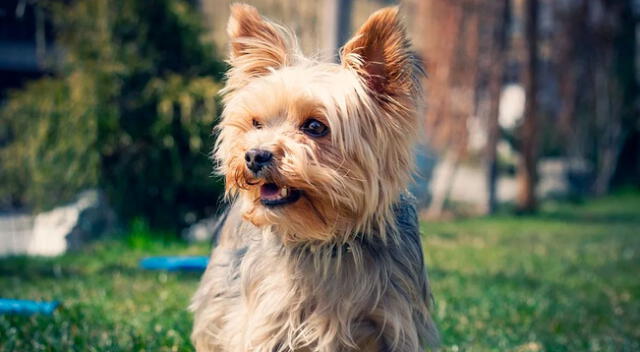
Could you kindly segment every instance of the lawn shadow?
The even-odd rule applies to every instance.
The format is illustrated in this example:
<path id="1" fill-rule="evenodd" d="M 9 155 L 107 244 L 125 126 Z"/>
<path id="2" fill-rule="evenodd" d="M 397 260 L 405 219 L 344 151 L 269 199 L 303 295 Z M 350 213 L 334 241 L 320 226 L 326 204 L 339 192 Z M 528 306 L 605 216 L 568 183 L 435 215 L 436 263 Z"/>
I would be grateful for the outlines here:
<path id="1" fill-rule="evenodd" d="M 129 277 L 140 277 L 156 275 L 161 272 L 163 272 L 175 277 L 179 280 L 191 281 L 199 279 L 203 272 L 195 271 L 152 271 L 125 264 L 115 263 L 106 264 L 96 270 L 91 270 L 78 264 L 70 264 L 58 263 L 54 260 L 46 258 L 36 258 L 25 256 L 15 256 L 13 257 L 0 258 L 0 276 L 4 278 L 18 278 L 25 281 L 34 281 L 44 279 L 61 279 L 68 280 L 79 279 L 85 277 L 99 275 L 105 275 L 109 276 L 117 274 Z"/>
<path id="2" fill-rule="evenodd" d="M 18 277 L 27 280 L 35 280 L 45 278 L 73 278 L 87 275 L 86 270 L 73 266 L 68 266 L 61 264 L 49 259 L 41 258 L 33 258 L 26 256 L 14 256 L 10 257 L 0 258 L 0 276 L 7 277 Z"/>
<path id="3" fill-rule="evenodd" d="M 640 226 L 640 218 L 637 214 L 631 213 L 582 213 L 578 214 L 573 212 L 563 211 L 554 212 L 546 211 L 541 213 L 535 218 L 542 220 L 548 220 L 562 222 L 609 225 L 610 224 Z"/>

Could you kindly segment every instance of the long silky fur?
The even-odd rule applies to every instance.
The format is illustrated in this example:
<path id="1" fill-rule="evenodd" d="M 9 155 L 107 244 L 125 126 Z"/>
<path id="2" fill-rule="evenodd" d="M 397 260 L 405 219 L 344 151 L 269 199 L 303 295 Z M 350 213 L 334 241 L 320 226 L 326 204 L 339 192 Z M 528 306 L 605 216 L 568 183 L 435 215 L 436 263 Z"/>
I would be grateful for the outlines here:
<path id="1" fill-rule="evenodd" d="M 423 350 L 425 344 L 437 346 L 438 335 L 430 314 L 430 292 L 425 270 L 415 209 L 405 189 L 413 171 L 413 147 L 418 126 L 415 114 L 420 97 L 420 64 L 413 54 L 395 8 L 384 9 L 375 13 L 342 49 L 342 65 L 323 63 L 303 57 L 298 50 L 294 36 L 283 28 L 261 18 L 255 9 L 246 5 L 234 5 L 228 28 L 231 41 L 230 70 L 223 94 L 225 103 L 214 153 L 218 172 L 225 176 L 228 199 L 233 203 L 208 267 L 190 307 L 195 316 L 192 339 L 198 351 L 285 351 L 289 352 L 380 351 L 414 352 Z M 259 203 L 259 180 L 247 172 L 243 157 L 246 150 L 256 147 L 267 148 L 274 153 L 275 162 L 264 171 L 272 182 L 302 190 L 303 198 L 283 208 L 268 209 Z M 323 118 L 331 132 L 325 141 L 304 139 L 292 125 L 298 108 L 308 106 Z M 280 111 L 273 122 L 260 131 L 253 129 L 252 120 L 263 108 Z"/>
<path id="2" fill-rule="evenodd" d="M 232 210 L 222 236 L 227 236 L 212 253 L 211 262 L 190 307 L 195 313 L 193 338 L 197 351 L 319 351 L 323 352 L 362 351 L 359 344 L 368 339 L 376 341 L 374 351 L 422 351 L 425 344 L 436 345 L 439 337 L 430 315 L 431 298 L 423 260 L 415 208 L 409 197 L 403 196 L 394 208 L 400 241 L 385 242 L 370 236 L 359 236 L 341 245 L 333 244 L 310 247 L 304 245 L 284 246 L 277 235 L 267 229 L 261 230 L 241 220 L 237 206 Z"/>

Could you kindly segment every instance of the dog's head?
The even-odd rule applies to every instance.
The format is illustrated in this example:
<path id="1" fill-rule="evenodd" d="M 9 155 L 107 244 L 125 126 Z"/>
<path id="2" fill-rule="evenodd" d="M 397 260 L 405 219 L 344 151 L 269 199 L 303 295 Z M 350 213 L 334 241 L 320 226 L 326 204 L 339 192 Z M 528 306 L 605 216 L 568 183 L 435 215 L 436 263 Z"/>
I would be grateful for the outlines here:
<path id="1" fill-rule="evenodd" d="M 415 111 L 420 95 L 419 75 L 421 71 L 399 19 L 396 7 L 375 12 L 341 51 L 341 64 L 323 63 L 304 58 L 300 53 L 294 38 L 288 31 L 262 18 L 254 7 L 246 5 L 232 5 L 228 28 L 230 43 L 230 69 L 224 93 L 224 105 L 215 152 L 219 172 L 226 177 L 227 195 L 240 197 L 245 218 L 258 226 L 275 226 L 287 242 L 311 241 L 320 242 L 345 239 L 358 232 L 376 232 L 384 237 L 392 221 L 392 207 L 410 179 L 413 159 L 411 149 L 418 128 Z"/>

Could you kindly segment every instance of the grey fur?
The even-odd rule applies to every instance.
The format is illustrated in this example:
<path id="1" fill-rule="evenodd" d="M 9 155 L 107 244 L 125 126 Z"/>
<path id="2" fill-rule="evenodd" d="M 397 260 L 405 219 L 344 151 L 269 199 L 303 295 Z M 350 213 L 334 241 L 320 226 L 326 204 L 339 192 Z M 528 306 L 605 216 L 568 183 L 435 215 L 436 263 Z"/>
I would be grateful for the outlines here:
<path id="1" fill-rule="evenodd" d="M 422 351 L 425 345 L 435 346 L 438 342 L 438 334 L 430 314 L 431 296 L 425 269 L 416 211 L 412 196 L 403 195 L 394 207 L 397 223 L 397 232 L 390 240 L 384 241 L 374 234 L 360 234 L 344 245 L 326 244 L 319 246 L 298 245 L 289 247 L 283 245 L 277 235 L 269 231 L 263 231 L 242 220 L 238 206 L 232 205 L 221 233 L 220 242 L 213 252 L 210 263 L 190 308 L 196 313 L 192 338 L 198 351 L 332 351 Z"/>

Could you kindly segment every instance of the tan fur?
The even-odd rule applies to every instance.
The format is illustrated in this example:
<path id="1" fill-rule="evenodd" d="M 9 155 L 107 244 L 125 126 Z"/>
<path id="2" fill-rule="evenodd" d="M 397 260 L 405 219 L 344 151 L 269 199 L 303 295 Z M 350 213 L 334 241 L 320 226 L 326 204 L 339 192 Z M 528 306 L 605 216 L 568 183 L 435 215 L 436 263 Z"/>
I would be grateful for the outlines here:
<path id="1" fill-rule="evenodd" d="M 283 28 L 261 18 L 255 9 L 247 5 L 233 5 L 228 28 L 230 39 L 230 69 L 224 93 L 225 108 L 218 129 L 219 134 L 214 153 L 219 173 L 225 176 L 227 193 L 233 204 L 208 268 L 192 303 L 195 319 L 192 337 L 198 351 L 419 351 L 424 343 L 436 343 L 437 334 L 429 313 L 429 293 L 417 231 L 398 226 L 398 205 L 412 171 L 412 149 L 417 127 L 415 112 L 420 90 L 419 81 L 420 70 L 394 7 L 375 12 L 342 50 L 342 65 L 316 62 L 300 55 L 294 36 Z M 303 195 L 297 202 L 279 207 L 265 207 L 260 202 L 260 186 L 264 181 L 301 190 Z M 254 176 L 245 165 L 244 154 L 253 147 L 271 151 L 276 161 L 259 177 Z M 309 118 L 317 119 L 329 127 L 329 134 L 319 139 L 301 133 L 300 126 Z M 254 119 L 261 124 L 260 130 L 253 126 Z"/>

